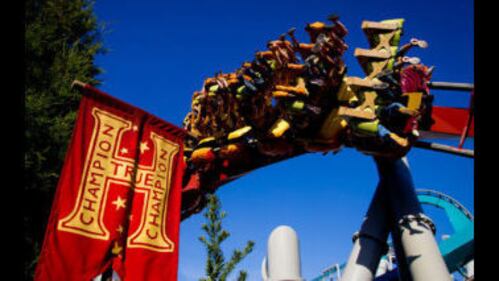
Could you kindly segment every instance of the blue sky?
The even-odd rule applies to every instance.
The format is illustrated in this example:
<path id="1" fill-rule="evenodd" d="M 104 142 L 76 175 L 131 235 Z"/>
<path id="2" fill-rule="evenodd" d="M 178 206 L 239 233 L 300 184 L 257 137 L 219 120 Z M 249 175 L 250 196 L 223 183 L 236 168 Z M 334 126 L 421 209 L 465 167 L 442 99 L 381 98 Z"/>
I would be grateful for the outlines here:
<path id="1" fill-rule="evenodd" d="M 321 1 L 317 0 L 297 1 L 219 1 L 100 0 L 95 4 L 97 17 L 108 25 L 103 40 L 110 52 L 97 58 L 97 64 L 106 71 L 100 77 L 103 81 L 102 90 L 179 126 L 189 109 L 192 92 L 201 88 L 203 80 L 218 71 L 230 72 L 239 67 L 244 60 L 251 60 L 255 51 L 264 49 L 267 41 L 276 38 L 291 27 L 296 27 L 298 38 L 308 40 L 303 29 L 306 24 L 319 20 L 325 21 L 329 14 L 336 12 L 349 30 L 346 40 L 349 47 L 345 55 L 349 75 L 364 76 L 353 54 L 355 47 L 367 48 L 368 44 L 360 28 L 362 20 L 406 18 L 404 43 L 414 37 L 428 41 L 429 49 L 412 51 L 409 55 L 420 57 L 425 64 L 436 66 L 433 81 L 474 82 L 473 1 L 450 1 L 427 0 L 415 1 Z M 351 236 L 358 229 L 378 180 L 373 160 L 352 149 L 345 149 L 336 155 L 310 154 L 255 171 L 223 187 L 217 192 L 228 215 L 224 225 L 233 235 L 223 244 L 228 253 L 236 247 L 242 247 L 248 239 L 256 241 L 255 250 L 237 267 L 249 271 L 249 280 L 260 280 L 260 265 L 266 249 L 266 241 L 272 229 L 282 224 L 291 225 L 297 232 L 300 238 L 303 277 L 311 279 L 332 263 L 346 261 L 351 248 Z M 453 196 L 473 213 L 474 207 L 474 160 L 417 149 L 412 149 L 408 156 L 416 187 L 435 189 Z M 179 280 L 198 280 L 204 273 L 205 252 L 198 238 L 202 233 L 200 228 L 204 218 L 198 214 L 181 223 Z M 434 91 L 437 105 L 465 107 L 468 102 L 468 93 Z M 426 209 L 437 225 L 438 235 L 450 231 L 444 216 L 433 209 Z M 472 140 L 465 145 L 472 149 Z"/>

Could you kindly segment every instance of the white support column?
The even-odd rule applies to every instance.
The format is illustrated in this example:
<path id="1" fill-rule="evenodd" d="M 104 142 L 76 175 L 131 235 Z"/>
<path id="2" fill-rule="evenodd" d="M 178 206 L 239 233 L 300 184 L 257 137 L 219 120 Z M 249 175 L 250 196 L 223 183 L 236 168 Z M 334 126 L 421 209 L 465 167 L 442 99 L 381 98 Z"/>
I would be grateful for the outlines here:
<path id="1" fill-rule="evenodd" d="M 410 279 L 404 276 L 404 280 L 425 281 L 442 281 L 451 280 L 450 275 L 440 252 L 436 241 L 434 235 L 432 222 L 424 214 L 416 195 L 410 171 L 406 159 L 390 160 L 377 158 L 376 161 L 381 178 L 381 181 L 386 183 L 386 189 L 391 210 L 392 210 L 394 242 L 397 252 L 397 258 L 400 263 L 406 263 L 408 272 Z M 399 254 L 403 254 L 403 259 L 400 258 Z"/>
<path id="2" fill-rule="evenodd" d="M 288 226 L 281 225 L 275 228 L 270 235 L 267 244 L 267 257 L 263 259 L 261 272 L 263 281 L 301 281 L 305 280 L 301 276 L 301 261 L 298 236 L 294 230 Z"/>
<path id="3" fill-rule="evenodd" d="M 386 202 L 385 188 L 380 181 L 376 190 L 360 230 L 354 237 L 354 245 L 345 269 L 342 275 L 342 281 L 373 281 L 380 259 L 385 253 L 387 249 L 386 241 L 389 233 L 387 201 Z"/>

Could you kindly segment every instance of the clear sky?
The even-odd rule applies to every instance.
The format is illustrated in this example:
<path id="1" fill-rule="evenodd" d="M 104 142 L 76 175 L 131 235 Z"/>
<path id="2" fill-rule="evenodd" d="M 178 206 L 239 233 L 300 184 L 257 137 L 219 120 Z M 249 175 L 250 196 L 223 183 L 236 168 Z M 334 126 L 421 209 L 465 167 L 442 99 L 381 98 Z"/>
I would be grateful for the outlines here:
<path id="1" fill-rule="evenodd" d="M 310 0 L 302 1 L 286 0 L 220 1 L 100 0 L 95 5 L 97 17 L 108 25 L 104 38 L 105 46 L 111 51 L 97 59 L 97 64 L 105 70 L 100 88 L 110 94 L 179 126 L 189 109 L 192 92 L 201 88 L 203 80 L 218 71 L 229 72 L 239 67 L 243 61 L 252 59 L 255 51 L 264 49 L 267 41 L 276 38 L 291 27 L 296 27 L 298 38 L 309 40 L 303 29 L 306 24 L 319 20 L 325 21 L 329 14 L 336 13 L 349 30 L 346 40 L 349 48 L 345 55 L 349 76 L 364 76 L 353 54 L 355 47 L 368 48 L 368 43 L 360 28 L 362 20 L 406 18 L 404 43 L 414 37 L 426 40 L 429 44 L 429 49 L 412 51 L 409 56 L 419 56 L 426 65 L 436 65 L 433 81 L 474 82 L 473 2 L 469 0 L 371 1 L 348 0 L 340 1 Z M 346 261 L 351 249 L 351 237 L 360 225 L 378 180 L 373 159 L 352 149 L 345 149 L 336 155 L 310 154 L 255 171 L 223 187 L 217 192 L 228 215 L 223 226 L 233 234 L 224 244 L 228 256 L 234 247 L 242 247 L 248 239 L 256 241 L 255 249 L 236 269 L 246 269 L 249 273 L 248 280 L 261 280 L 260 268 L 266 249 L 266 241 L 272 229 L 285 223 L 297 231 L 300 240 L 303 278 L 311 279 L 332 263 Z M 412 149 L 408 156 L 416 187 L 433 189 L 446 193 L 455 198 L 473 213 L 474 207 L 474 160 L 417 149 Z M 205 251 L 198 239 L 204 219 L 199 213 L 181 223 L 179 280 L 197 280 L 204 275 Z M 467 93 L 434 91 L 437 105 L 466 107 L 469 97 Z M 424 208 L 437 224 L 437 236 L 450 231 L 444 215 L 432 209 Z M 465 145 L 472 149 L 472 140 Z M 446 143 L 457 144 L 457 140 Z"/>

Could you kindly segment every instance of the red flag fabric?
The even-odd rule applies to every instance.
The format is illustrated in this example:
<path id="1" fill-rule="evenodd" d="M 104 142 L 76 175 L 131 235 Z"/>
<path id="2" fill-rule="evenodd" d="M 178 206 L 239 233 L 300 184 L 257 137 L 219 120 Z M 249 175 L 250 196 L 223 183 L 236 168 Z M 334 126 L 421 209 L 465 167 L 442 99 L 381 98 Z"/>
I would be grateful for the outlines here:
<path id="1" fill-rule="evenodd" d="M 186 132 L 137 108 L 116 99 L 86 84 L 82 89 L 83 95 L 73 133 L 59 181 L 34 279 L 44 281 L 74 280 L 89 281 L 111 267 L 116 271 L 122 280 L 130 281 L 141 280 L 177 280 L 179 227 L 181 206 L 181 181 L 184 170 L 183 157 L 183 140 Z"/>
<path id="2" fill-rule="evenodd" d="M 460 136 L 467 123 L 469 116 L 469 109 L 447 107 L 433 106 L 432 111 L 432 117 L 435 122 L 431 128 L 431 132 L 441 133 L 446 134 Z M 469 130 L 468 135 L 470 137 L 474 137 L 474 120 L 472 120 Z"/>

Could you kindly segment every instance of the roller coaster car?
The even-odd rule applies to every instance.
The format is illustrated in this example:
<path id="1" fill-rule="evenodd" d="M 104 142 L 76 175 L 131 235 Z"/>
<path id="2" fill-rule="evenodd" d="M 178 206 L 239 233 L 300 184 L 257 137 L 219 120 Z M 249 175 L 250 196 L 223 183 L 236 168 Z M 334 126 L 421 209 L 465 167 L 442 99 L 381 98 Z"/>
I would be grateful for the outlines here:
<path id="1" fill-rule="evenodd" d="M 201 210 L 205 201 L 205 194 L 214 192 L 218 187 L 255 169 L 309 152 L 338 152 L 342 146 L 352 147 L 366 154 L 387 157 L 403 157 L 412 146 L 473 157 L 473 151 L 462 149 L 465 139 L 473 136 L 473 87 L 456 83 L 430 82 L 433 68 L 423 65 L 418 58 L 405 57 L 406 53 L 414 46 L 426 48 L 427 42 L 413 38 L 398 50 L 404 19 L 387 20 L 380 22 L 363 21 L 362 28 L 367 36 L 371 49 L 356 49 L 355 54 L 366 74 L 365 78 L 347 77 L 342 55 L 347 46 L 342 39 L 348 31 L 334 16 L 329 18 L 333 25 L 316 22 L 307 25 L 305 29 L 311 37 L 311 43 L 302 44 L 294 36 L 294 28 L 288 31 L 291 41 L 287 41 L 284 34 L 267 44 L 268 50 L 256 52 L 254 61 L 244 63 L 233 73 L 224 74 L 220 72 L 204 81 L 202 91 L 194 93 L 191 112 L 184 119 L 184 126 L 193 138 L 185 142 L 186 170 L 183 190 L 182 219 Z M 433 98 L 429 89 L 471 90 L 470 108 L 466 109 L 432 106 Z M 461 136 L 458 148 L 421 140 L 441 136 Z M 300 64 L 295 52 L 299 52 L 306 63 Z"/>

